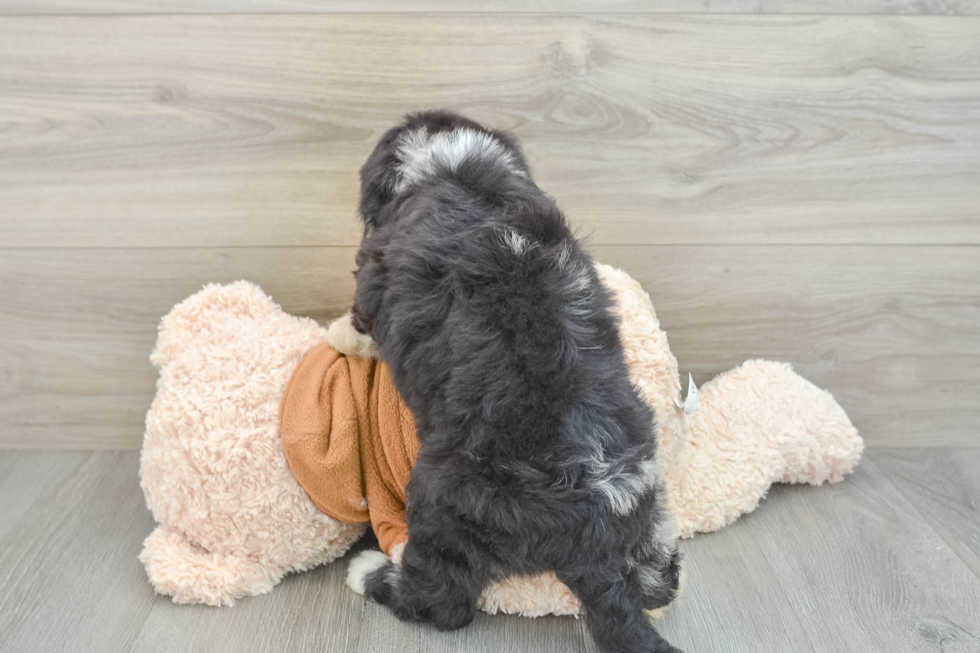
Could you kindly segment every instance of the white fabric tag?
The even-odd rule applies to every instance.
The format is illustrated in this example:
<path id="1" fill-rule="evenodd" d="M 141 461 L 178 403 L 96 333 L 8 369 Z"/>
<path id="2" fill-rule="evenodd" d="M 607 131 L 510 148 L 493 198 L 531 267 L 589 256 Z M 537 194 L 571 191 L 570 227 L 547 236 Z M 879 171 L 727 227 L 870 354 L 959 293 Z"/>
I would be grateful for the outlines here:
<path id="1" fill-rule="evenodd" d="M 675 398 L 675 404 L 678 408 L 682 408 L 685 414 L 690 415 L 696 410 L 699 404 L 699 392 L 691 374 L 689 373 L 688 389 L 686 398 L 682 400 L 680 391 Z"/>

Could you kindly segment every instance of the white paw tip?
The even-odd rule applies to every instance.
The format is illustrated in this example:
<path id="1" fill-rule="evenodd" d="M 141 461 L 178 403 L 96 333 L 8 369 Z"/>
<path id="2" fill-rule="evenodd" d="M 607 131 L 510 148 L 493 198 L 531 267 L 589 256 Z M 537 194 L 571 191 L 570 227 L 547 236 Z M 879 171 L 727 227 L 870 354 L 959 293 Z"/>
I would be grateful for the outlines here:
<path id="1" fill-rule="evenodd" d="M 372 550 L 367 550 L 359 554 L 350 562 L 347 573 L 346 582 L 349 587 L 358 594 L 365 595 L 365 590 L 366 578 L 369 574 L 385 565 L 389 561 L 388 557 L 380 551 Z"/>
<path id="2" fill-rule="evenodd" d="M 352 316 L 350 310 L 342 316 L 333 321 L 327 328 L 327 343 L 340 353 L 351 356 L 358 356 L 368 358 L 378 358 L 378 350 L 376 345 L 369 335 L 357 332 L 352 323 Z"/>

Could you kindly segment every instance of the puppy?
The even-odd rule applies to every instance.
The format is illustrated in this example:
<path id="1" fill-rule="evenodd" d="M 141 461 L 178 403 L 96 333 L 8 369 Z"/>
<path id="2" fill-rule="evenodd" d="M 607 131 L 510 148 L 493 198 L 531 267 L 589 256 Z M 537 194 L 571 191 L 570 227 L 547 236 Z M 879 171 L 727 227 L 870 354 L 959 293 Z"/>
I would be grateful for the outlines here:
<path id="1" fill-rule="evenodd" d="M 399 565 L 371 551 L 352 563 L 348 580 L 351 587 L 386 605 L 401 619 L 430 622 L 443 631 L 462 627 L 473 619 L 481 589 L 493 579 L 552 570 L 583 603 L 590 632 L 603 651 L 648 652 L 678 651 L 661 638 L 643 612 L 667 605 L 678 592 L 679 557 L 656 451 L 653 415 L 631 384 L 609 295 L 554 202 L 534 184 L 523 154 L 512 137 L 446 111 L 414 114 L 385 134 L 361 171 L 364 236 L 357 256 L 356 295 L 349 322 L 360 335 L 347 341 L 360 351 L 372 351 L 372 339 L 417 422 L 420 451 L 406 491 L 409 538 Z"/>

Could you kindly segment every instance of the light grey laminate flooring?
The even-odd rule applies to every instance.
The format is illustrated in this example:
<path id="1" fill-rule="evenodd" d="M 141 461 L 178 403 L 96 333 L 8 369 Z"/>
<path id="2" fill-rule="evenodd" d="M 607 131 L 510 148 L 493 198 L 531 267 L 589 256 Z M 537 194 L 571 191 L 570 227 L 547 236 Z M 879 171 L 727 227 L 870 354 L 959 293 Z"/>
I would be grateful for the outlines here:
<path id="1" fill-rule="evenodd" d="M 980 449 L 870 449 L 854 474 L 842 483 L 820 487 L 776 485 L 758 509 L 727 528 L 682 543 L 689 578 L 687 591 L 660 624 L 665 636 L 687 651 L 860 652 L 881 651 L 980 651 Z M 153 524 L 137 482 L 138 451 L 54 452 L 0 451 L 0 652 L 113 651 L 288 651 L 404 653 L 453 651 L 570 653 L 595 650 L 581 620 L 479 615 L 471 626 L 449 634 L 395 620 L 386 610 L 348 591 L 342 583 L 348 558 L 306 573 L 290 575 L 268 595 L 241 600 L 233 609 L 175 605 L 154 594 L 136 557 Z"/>

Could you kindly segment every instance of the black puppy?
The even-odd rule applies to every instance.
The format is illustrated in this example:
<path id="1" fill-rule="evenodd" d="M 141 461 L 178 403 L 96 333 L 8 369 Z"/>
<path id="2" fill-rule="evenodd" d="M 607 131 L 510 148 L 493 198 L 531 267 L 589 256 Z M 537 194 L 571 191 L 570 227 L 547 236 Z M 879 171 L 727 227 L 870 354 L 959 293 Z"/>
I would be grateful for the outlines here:
<path id="1" fill-rule="evenodd" d="M 361 171 L 364 236 L 357 258 L 356 293 L 350 321 L 362 345 L 374 339 L 401 395 L 416 416 L 420 450 L 407 490 L 408 541 L 399 565 L 372 551 L 352 563 L 348 581 L 351 587 L 390 607 L 399 618 L 431 622 L 439 629 L 461 628 L 472 620 L 480 593 L 489 580 L 553 570 L 582 602 L 591 633 L 604 651 L 677 651 L 658 635 L 643 611 L 667 605 L 678 592 L 679 557 L 657 457 L 652 413 L 631 385 L 610 296 L 552 200 L 535 185 L 515 139 L 447 111 L 415 114 L 384 136 Z"/>

